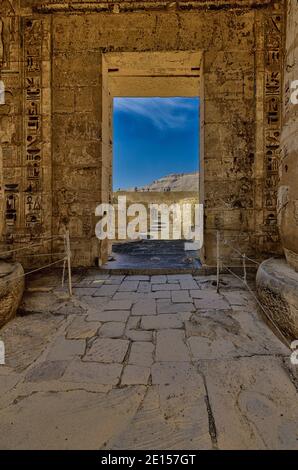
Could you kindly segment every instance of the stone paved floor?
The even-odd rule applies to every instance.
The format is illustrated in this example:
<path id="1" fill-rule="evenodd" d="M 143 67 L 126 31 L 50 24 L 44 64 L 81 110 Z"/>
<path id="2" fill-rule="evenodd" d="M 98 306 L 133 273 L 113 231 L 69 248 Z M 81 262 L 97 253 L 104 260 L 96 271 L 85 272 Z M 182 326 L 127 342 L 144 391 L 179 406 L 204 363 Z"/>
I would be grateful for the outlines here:
<path id="1" fill-rule="evenodd" d="M 5 341 L 7 364 L 0 367 L 0 449 L 37 448 L 82 449 L 273 449 L 298 448 L 297 370 L 290 366 L 289 351 L 274 335 L 258 315 L 255 302 L 238 281 L 225 275 L 220 295 L 214 288 L 214 277 L 194 277 L 190 275 L 124 276 L 101 274 L 96 270 L 74 275 L 74 297 L 68 301 L 66 291 L 60 288 L 57 274 L 51 273 L 31 279 L 21 309 L 22 314 L 0 331 L 0 338 Z"/>

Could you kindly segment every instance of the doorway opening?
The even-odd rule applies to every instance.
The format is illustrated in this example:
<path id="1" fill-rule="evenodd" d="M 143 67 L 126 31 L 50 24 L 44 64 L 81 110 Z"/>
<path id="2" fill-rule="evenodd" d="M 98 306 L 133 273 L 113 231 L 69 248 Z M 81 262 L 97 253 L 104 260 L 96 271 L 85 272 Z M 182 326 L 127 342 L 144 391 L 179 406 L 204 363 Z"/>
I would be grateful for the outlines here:
<path id="1" fill-rule="evenodd" d="M 102 269 L 117 270 L 122 272 L 153 271 L 192 272 L 200 267 L 199 255 L 196 245 L 189 242 L 195 227 L 195 210 L 201 201 L 200 192 L 200 137 L 201 133 L 200 108 L 200 73 L 201 53 L 106 53 L 103 67 L 103 103 L 107 103 L 103 110 L 103 165 L 106 170 L 102 184 L 105 191 L 105 200 L 111 202 L 115 209 L 115 238 L 109 242 L 107 262 L 103 263 Z M 125 231 L 118 220 L 123 219 L 124 212 L 126 223 Z M 188 230 L 187 232 L 184 214 L 188 213 Z M 109 172 L 109 179 L 105 178 Z M 142 206 L 139 211 L 137 206 Z"/>

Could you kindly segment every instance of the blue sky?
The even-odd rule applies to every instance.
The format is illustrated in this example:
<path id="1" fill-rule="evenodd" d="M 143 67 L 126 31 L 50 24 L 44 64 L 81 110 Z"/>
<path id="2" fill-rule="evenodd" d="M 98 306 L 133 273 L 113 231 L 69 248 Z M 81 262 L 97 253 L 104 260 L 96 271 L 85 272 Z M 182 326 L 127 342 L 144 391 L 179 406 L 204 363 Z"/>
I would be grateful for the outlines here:
<path id="1" fill-rule="evenodd" d="M 114 98 L 113 133 L 113 186 L 114 190 L 140 186 L 150 183 L 154 180 L 171 173 L 180 173 L 197 171 L 199 166 L 198 148 L 199 144 L 199 98 L 192 98 L 174 97 L 170 98 Z"/>

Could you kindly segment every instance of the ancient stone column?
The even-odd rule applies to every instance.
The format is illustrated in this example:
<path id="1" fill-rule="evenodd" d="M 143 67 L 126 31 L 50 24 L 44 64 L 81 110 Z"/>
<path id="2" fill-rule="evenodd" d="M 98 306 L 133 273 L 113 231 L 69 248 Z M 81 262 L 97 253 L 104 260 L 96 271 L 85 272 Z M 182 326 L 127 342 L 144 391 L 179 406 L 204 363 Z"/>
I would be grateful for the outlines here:
<path id="1" fill-rule="evenodd" d="M 297 1 L 289 0 L 288 4 L 287 19 L 285 62 L 284 66 L 284 82 L 285 94 L 283 114 L 283 127 L 281 139 L 281 150 L 280 181 L 278 197 L 278 213 L 280 233 L 286 258 L 290 266 L 292 266 L 298 272 L 298 5 Z"/>
<path id="2" fill-rule="evenodd" d="M 284 75 L 284 91 L 279 176 L 278 200 L 277 204 L 278 210 L 278 223 L 285 259 L 269 259 L 260 266 L 257 276 L 257 289 L 259 297 L 273 321 L 287 338 L 298 339 L 298 85 L 298 2 L 294 0 L 287 0 L 287 18 L 285 36 Z"/>

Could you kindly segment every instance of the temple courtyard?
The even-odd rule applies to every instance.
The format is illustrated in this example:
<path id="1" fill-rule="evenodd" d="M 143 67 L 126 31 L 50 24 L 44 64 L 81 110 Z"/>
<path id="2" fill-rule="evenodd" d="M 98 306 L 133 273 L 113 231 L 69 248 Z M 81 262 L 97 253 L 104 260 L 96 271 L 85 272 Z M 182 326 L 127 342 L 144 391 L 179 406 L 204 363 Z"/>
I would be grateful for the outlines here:
<path id="1" fill-rule="evenodd" d="M 0 368 L 0 449 L 298 449 L 297 368 L 290 363 L 291 352 L 271 330 L 260 313 L 253 297 L 239 280 L 229 275 L 222 275 L 220 293 L 216 291 L 215 276 L 194 276 L 190 274 L 155 275 L 111 275 L 90 269 L 76 271 L 73 277 L 73 297 L 69 298 L 66 286 L 61 288 L 61 272 L 55 271 L 36 275 L 28 280 L 24 297 L 17 317 L 0 330 L 0 338 L 5 344 L 6 364 Z"/>

